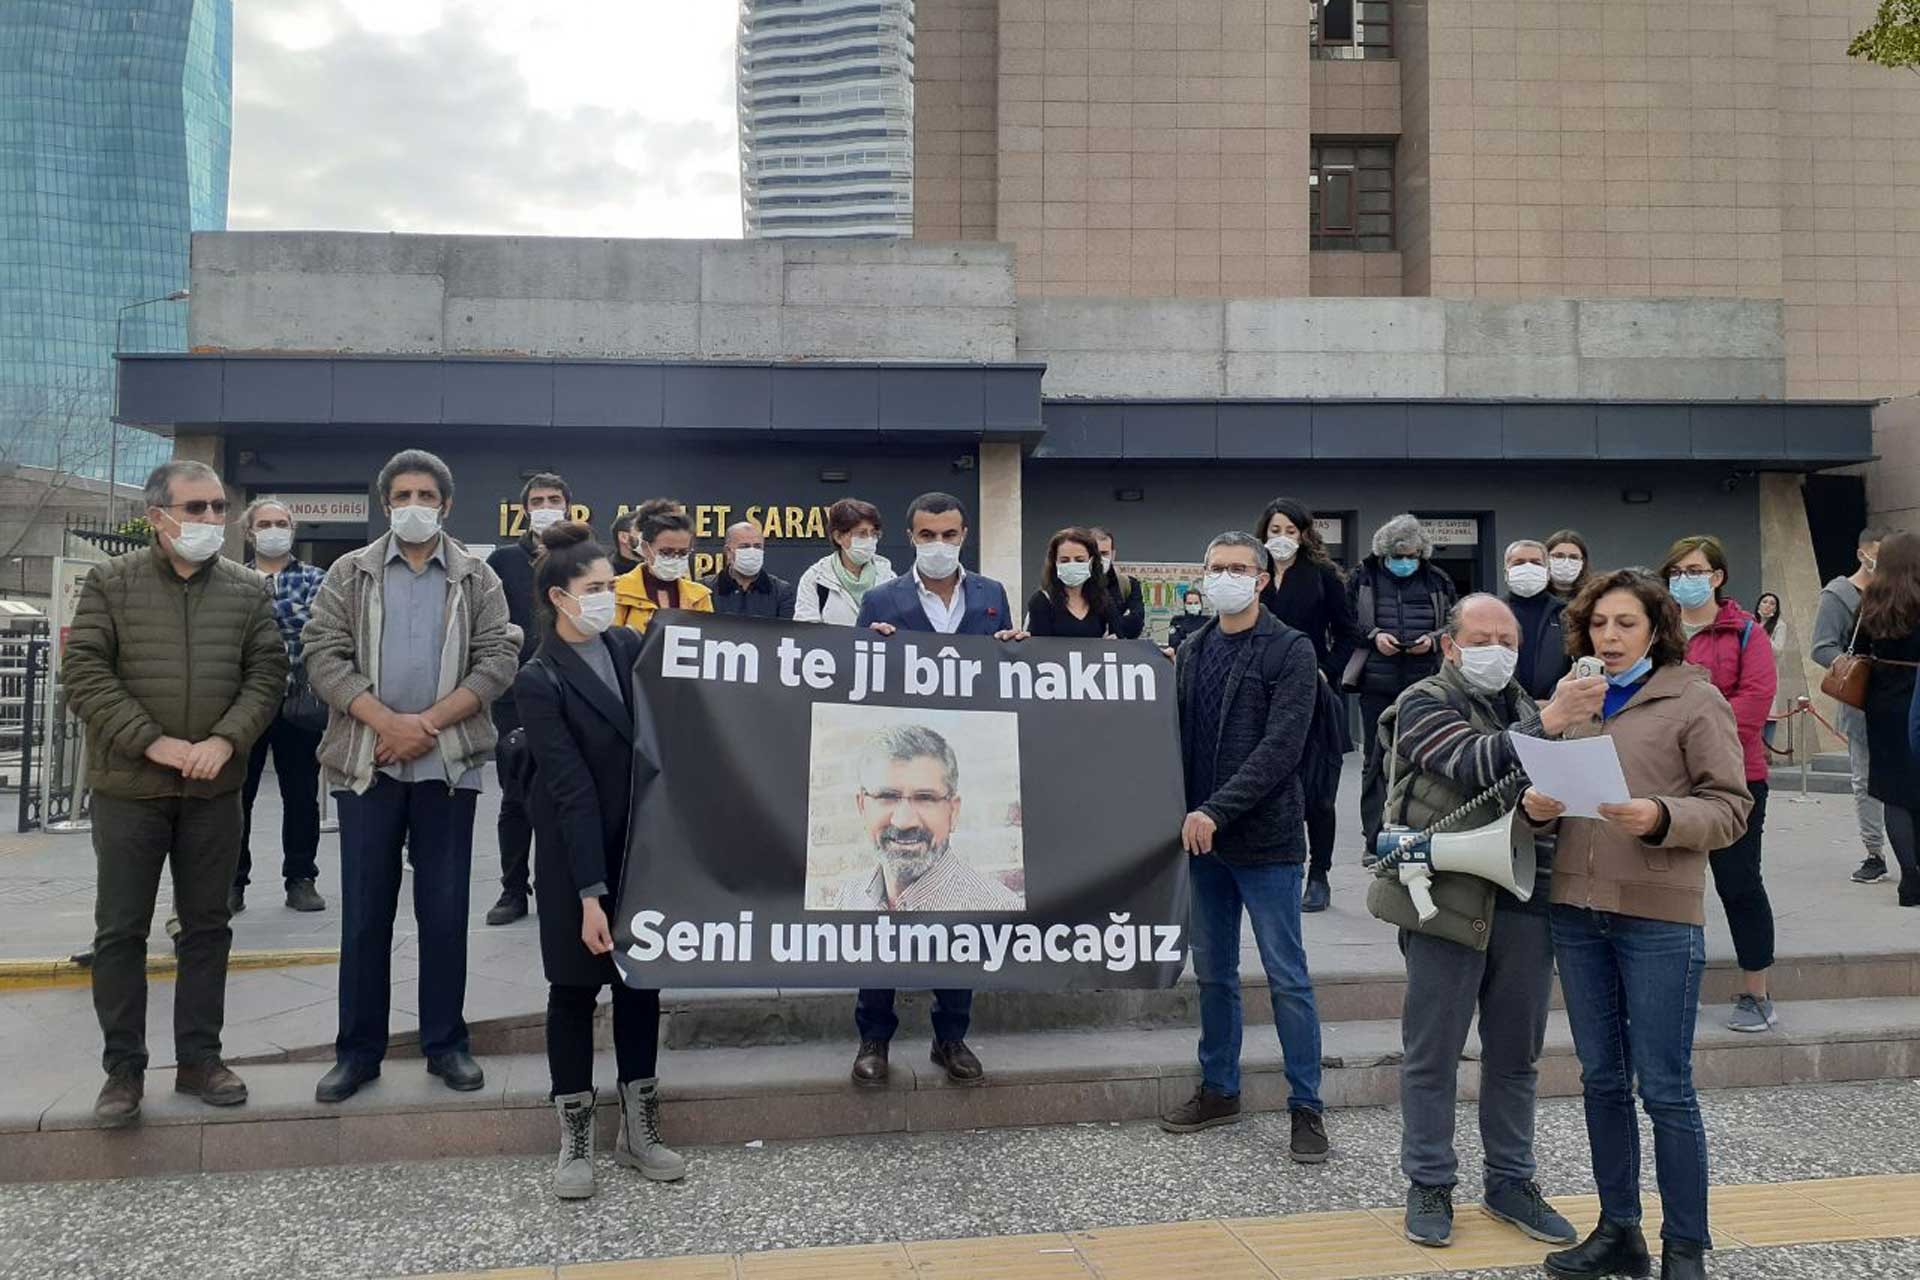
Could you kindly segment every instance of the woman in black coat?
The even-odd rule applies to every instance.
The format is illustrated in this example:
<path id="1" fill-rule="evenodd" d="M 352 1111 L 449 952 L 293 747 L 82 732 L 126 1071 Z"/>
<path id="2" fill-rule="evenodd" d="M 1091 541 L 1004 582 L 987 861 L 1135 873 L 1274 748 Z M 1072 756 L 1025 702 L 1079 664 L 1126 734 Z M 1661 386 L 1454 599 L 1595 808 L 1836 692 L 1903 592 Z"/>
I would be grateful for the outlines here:
<path id="1" fill-rule="evenodd" d="M 555 1195 L 567 1200 L 593 1195 L 593 1018 L 599 990 L 610 983 L 621 1117 L 615 1159 L 657 1181 L 682 1178 L 686 1162 L 659 1139 L 656 1071 L 659 1011 L 658 991 L 628 989 L 614 970 L 607 905 L 616 901 L 624 868 L 634 737 L 630 674 L 642 643 L 639 633 L 613 626 L 615 569 L 585 524 L 566 522 L 546 530 L 534 569 L 535 602 L 544 635 L 535 657 L 521 670 L 513 687 L 532 767 L 525 794 L 534 829 L 542 960 L 548 982 L 547 1043 L 553 1098 L 561 1123 L 561 1148 L 554 1178 Z"/>
<path id="2" fill-rule="evenodd" d="M 1336 693 L 1341 690 L 1341 675 L 1354 649 L 1354 621 L 1343 576 L 1328 555 L 1310 512 L 1299 499 L 1280 497 L 1267 504 L 1253 534 L 1267 547 L 1273 580 L 1260 599 L 1265 608 L 1285 624 L 1305 634 L 1314 646 L 1318 667 Z M 1335 797 L 1330 796 L 1307 809 L 1310 856 L 1302 909 L 1307 912 L 1325 911 L 1330 901 L 1329 876 L 1337 827 Z"/>
<path id="3" fill-rule="evenodd" d="M 1025 629 L 1034 636 L 1101 638 L 1115 634 L 1116 617 L 1101 575 L 1093 572 L 1098 563 L 1098 550 L 1093 533 L 1085 529 L 1069 528 L 1056 532 L 1049 541 L 1041 576 L 1041 587 L 1034 592 L 1027 605 Z"/>
<path id="4" fill-rule="evenodd" d="M 1909 727 L 1916 699 L 1916 663 L 1920 663 L 1920 534 L 1903 531 L 1882 541 L 1872 578 L 1863 594 L 1852 651 L 1873 656 L 1863 711 L 1869 739 L 1869 794 L 1883 803 L 1887 839 L 1900 869 L 1897 901 L 1903 907 L 1920 907 L 1920 791 L 1920 755 L 1916 754 Z"/>

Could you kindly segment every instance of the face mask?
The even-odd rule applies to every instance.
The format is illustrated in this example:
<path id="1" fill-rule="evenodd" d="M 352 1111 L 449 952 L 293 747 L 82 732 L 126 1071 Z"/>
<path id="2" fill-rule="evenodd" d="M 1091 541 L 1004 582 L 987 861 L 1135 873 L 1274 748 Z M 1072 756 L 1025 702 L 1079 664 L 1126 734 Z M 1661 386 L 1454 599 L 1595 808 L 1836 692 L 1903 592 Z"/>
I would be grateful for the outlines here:
<path id="1" fill-rule="evenodd" d="M 688 556 L 684 554 L 675 555 L 657 554 L 648 566 L 649 573 L 658 580 L 664 582 L 675 582 L 685 577 L 688 567 Z"/>
<path id="2" fill-rule="evenodd" d="M 260 555 L 270 559 L 278 559 L 289 554 L 293 544 L 293 533 L 291 529 L 267 528 L 256 532 L 256 547 Z"/>
<path id="3" fill-rule="evenodd" d="M 846 547 L 848 557 L 854 564 L 864 566 L 872 561 L 877 550 L 878 539 L 873 537 L 852 537 Z"/>
<path id="4" fill-rule="evenodd" d="M 1389 557 L 1384 561 L 1387 568 L 1395 577 L 1406 578 L 1412 575 L 1419 563 L 1418 557 Z"/>
<path id="5" fill-rule="evenodd" d="M 558 509 L 549 508 L 531 510 L 526 519 L 532 532 L 537 536 L 561 521 L 565 513 Z"/>
<path id="6" fill-rule="evenodd" d="M 1669 577 L 1669 588 L 1674 600 L 1684 609 L 1698 607 L 1713 599 L 1713 588 L 1710 577 L 1689 576 L 1676 574 Z"/>
<path id="7" fill-rule="evenodd" d="M 941 542 L 916 544 L 916 564 L 923 577 L 938 580 L 954 575 L 960 564 L 960 545 Z"/>
<path id="8" fill-rule="evenodd" d="M 1863 557 L 1861 561 L 1864 568 L 1869 575 L 1877 572 L 1877 558 L 1871 557 Z"/>
<path id="9" fill-rule="evenodd" d="M 1461 647 L 1459 651 L 1462 674 L 1470 686 L 1484 693 L 1495 693 L 1505 688 L 1512 679 L 1517 666 L 1518 652 L 1498 644 L 1494 645 Z"/>
<path id="10" fill-rule="evenodd" d="M 612 592 L 596 593 L 582 597 L 563 592 L 578 605 L 579 612 L 570 619 L 579 630 L 590 636 L 598 635 L 606 631 L 613 624 L 616 608 L 616 598 Z"/>
<path id="11" fill-rule="evenodd" d="M 1523 598 L 1530 598 L 1537 595 L 1546 588 L 1550 575 L 1546 566 L 1530 563 L 1520 563 L 1508 567 L 1506 574 L 1508 585 L 1514 595 Z"/>
<path id="12" fill-rule="evenodd" d="M 1187 615 L 1196 616 L 1200 614 L 1202 610 L 1202 605 L 1198 603 L 1190 603 L 1185 604 L 1184 608 Z"/>
<path id="13" fill-rule="evenodd" d="M 758 576 L 763 569 L 765 552 L 763 547 L 740 547 L 733 554 L 733 566 L 738 574 L 750 578 Z"/>
<path id="14" fill-rule="evenodd" d="M 1055 566 L 1057 576 L 1063 584 L 1073 587 L 1083 586 L 1091 576 L 1091 563 L 1083 561 L 1058 561 Z"/>
<path id="15" fill-rule="evenodd" d="M 1579 578 L 1585 565 L 1583 559 L 1578 557 L 1552 556 L 1549 563 L 1549 572 L 1553 582 L 1563 585 L 1570 584 Z"/>
<path id="16" fill-rule="evenodd" d="M 1226 616 L 1237 615 L 1253 604 L 1256 596 L 1256 577 L 1210 572 L 1203 579 L 1203 593 L 1219 615 Z"/>
<path id="17" fill-rule="evenodd" d="M 440 513 L 437 508 L 424 506 L 395 507 L 390 514 L 390 522 L 393 533 L 402 543 L 419 544 L 431 541 L 440 532 Z"/>
<path id="18" fill-rule="evenodd" d="M 177 533 L 172 538 L 172 549 L 181 559 L 194 564 L 203 563 L 219 553 L 225 542 L 225 527 L 221 524 L 211 524 L 199 522 L 181 523 L 176 520 Z"/>
<path id="19" fill-rule="evenodd" d="M 1277 535 L 1266 540 L 1265 547 L 1275 559 L 1282 562 L 1290 562 L 1298 552 L 1300 544 L 1296 539 L 1282 535 Z"/>
<path id="20" fill-rule="evenodd" d="M 1635 684 L 1649 673 L 1652 668 L 1649 645 L 1649 651 L 1633 664 L 1620 672 L 1607 674 L 1607 680 L 1612 687 L 1625 687 Z"/>

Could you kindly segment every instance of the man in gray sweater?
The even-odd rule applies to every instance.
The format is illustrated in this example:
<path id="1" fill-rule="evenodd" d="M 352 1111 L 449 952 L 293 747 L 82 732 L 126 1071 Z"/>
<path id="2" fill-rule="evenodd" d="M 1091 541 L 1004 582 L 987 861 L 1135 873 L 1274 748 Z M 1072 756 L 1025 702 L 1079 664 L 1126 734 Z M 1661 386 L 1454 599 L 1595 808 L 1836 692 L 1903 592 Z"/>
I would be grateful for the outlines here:
<path id="1" fill-rule="evenodd" d="M 1813 633 L 1811 656 L 1823 668 L 1830 667 L 1836 658 L 1848 651 L 1854 636 L 1862 592 L 1871 581 L 1884 531 L 1871 527 L 1862 531 L 1858 540 L 1858 566 L 1852 575 L 1833 579 L 1822 590 Z M 1836 727 L 1846 736 L 1853 793 L 1860 836 L 1867 855 L 1851 879 L 1864 885 L 1884 880 L 1888 873 L 1883 855 L 1884 839 L 1882 805 L 1868 794 L 1869 754 L 1865 719 L 1862 711 L 1836 702 Z"/>

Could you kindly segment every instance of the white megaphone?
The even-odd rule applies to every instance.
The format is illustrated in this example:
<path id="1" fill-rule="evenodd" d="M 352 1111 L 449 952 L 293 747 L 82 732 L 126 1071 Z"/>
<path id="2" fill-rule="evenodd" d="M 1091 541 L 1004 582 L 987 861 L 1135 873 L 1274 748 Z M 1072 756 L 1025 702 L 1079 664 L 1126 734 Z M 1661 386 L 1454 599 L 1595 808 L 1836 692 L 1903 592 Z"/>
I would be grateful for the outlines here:
<path id="1" fill-rule="evenodd" d="M 1396 867 L 1400 881 L 1408 890 L 1423 925 L 1439 914 L 1431 895 L 1431 876 L 1437 872 L 1469 874 L 1489 881 L 1526 902 L 1534 890 L 1536 872 L 1534 831 L 1517 808 L 1514 812 L 1483 827 L 1457 833 L 1435 833 L 1393 825 L 1383 828 L 1376 842 L 1376 855 Z"/>

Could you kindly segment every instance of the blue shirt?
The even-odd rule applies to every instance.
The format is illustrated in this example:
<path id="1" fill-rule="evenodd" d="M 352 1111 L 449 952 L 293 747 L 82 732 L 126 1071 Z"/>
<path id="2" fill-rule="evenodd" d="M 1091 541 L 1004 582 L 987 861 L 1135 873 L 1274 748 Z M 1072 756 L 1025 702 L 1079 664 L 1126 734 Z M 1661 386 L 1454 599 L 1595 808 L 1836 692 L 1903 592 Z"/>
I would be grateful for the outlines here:
<path id="1" fill-rule="evenodd" d="M 415 572 L 396 538 L 392 540 L 382 576 L 382 620 L 379 676 L 374 696 L 395 713 L 414 714 L 429 710 L 439 699 L 442 654 L 446 637 L 446 614 L 449 583 L 444 539 L 438 542 L 425 567 Z M 448 781 L 444 757 L 437 747 L 415 760 L 380 767 L 382 772 L 402 782 Z M 479 790 L 479 769 L 469 769 L 454 786 L 458 789 Z"/>
<path id="2" fill-rule="evenodd" d="M 1627 686 L 1609 686 L 1603 704 L 1603 720 L 1610 719 L 1625 707 L 1644 687 L 1648 676 L 1639 681 Z"/>

